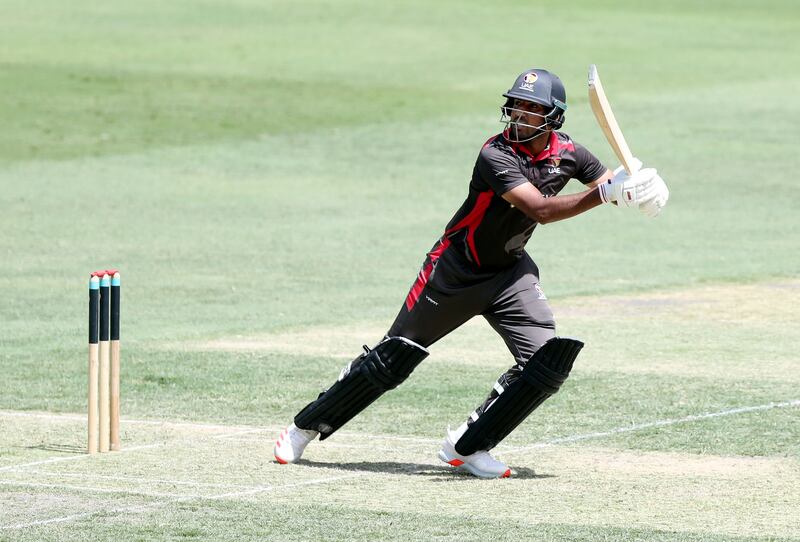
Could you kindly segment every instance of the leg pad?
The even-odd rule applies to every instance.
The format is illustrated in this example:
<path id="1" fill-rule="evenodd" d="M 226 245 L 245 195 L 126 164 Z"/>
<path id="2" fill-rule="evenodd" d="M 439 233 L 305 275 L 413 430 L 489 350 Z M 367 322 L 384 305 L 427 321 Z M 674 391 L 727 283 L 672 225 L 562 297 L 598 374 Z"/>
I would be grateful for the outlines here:
<path id="1" fill-rule="evenodd" d="M 321 440 L 325 439 L 363 410 L 387 391 L 396 387 L 403 382 L 423 359 L 429 355 L 427 349 L 403 337 L 387 337 L 371 350 L 365 348 L 365 352 L 346 366 L 341 372 L 337 382 L 297 414 L 294 421 L 297 427 L 319 431 Z"/>
<path id="2" fill-rule="evenodd" d="M 583 346 L 582 342 L 572 339 L 556 337 L 548 341 L 531 357 L 517 378 L 510 382 L 505 377 L 495 389 L 499 393 L 495 400 L 477 411 L 467 429 L 455 444 L 456 451 L 462 455 L 469 455 L 480 450 L 490 450 L 500 442 L 546 399 L 556 393 L 569 375 L 576 357 Z"/>

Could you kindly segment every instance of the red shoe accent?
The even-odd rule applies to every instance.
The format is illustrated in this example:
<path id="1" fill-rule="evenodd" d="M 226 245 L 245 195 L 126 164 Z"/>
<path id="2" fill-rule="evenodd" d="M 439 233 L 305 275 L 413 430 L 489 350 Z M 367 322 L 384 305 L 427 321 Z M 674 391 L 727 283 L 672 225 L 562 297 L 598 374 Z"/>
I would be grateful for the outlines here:
<path id="1" fill-rule="evenodd" d="M 465 463 L 461 460 L 457 459 L 454 459 L 448 462 L 448 463 L 453 466 L 457 466 L 456 467 L 463 465 Z"/>
<path id="2" fill-rule="evenodd" d="M 511 470 L 509 469 L 507 469 L 503 474 L 501 477 L 502 478 L 509 478 L 511 475 Z"/>
<path id="3" fill-rule="evenodd" d="M 288 462 L 284 460 L 283 460 L 276 455 L 274 456 L 276 460 L 279 464 L 288 464 Z"/>

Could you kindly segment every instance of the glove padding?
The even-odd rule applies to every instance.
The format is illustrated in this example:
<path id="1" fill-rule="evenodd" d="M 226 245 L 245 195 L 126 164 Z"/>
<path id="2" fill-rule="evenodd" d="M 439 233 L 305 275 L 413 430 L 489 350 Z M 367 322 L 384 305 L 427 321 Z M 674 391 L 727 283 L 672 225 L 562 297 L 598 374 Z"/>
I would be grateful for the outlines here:
<path id="1" fill-rule="evenodd" d="M 669 191 L 665 183 L 661 177 L 656 175 L 653 180 L 653 190 L 651 198 L 639 204 L 639 209 L 642 213 L 651 218 L 657 216 L 666 204 L 669 198 Z"/>
<path id="2" fill-rule="evenodd" d="M 613 179 L 598 186 L 601 199 L 604 203 L 615 202 L 622 207 L 638 207 L 644 202 L 650 201 L 657 195 L 655 178 L 660 180 L 655 169 L 649 168 L 639 170 L 630 175 L 620 166 L 615 172 Z"/>

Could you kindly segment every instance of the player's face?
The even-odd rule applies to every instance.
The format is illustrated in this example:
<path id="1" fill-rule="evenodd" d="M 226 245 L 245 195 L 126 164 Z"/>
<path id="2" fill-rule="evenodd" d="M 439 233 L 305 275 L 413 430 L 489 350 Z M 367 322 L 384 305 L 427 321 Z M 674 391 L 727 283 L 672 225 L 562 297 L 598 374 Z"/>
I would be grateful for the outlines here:
<path id="1" fill-rule="evenodd" d="M 536 132 L 536 128 L 546 123 L 544 117 L 547 113 L 547 108 L 537 103 L 515 99 L 512 106 L 513 108 L 510 112 L 512 122 L 519 123 L 517 130 L 521 140 L 531 136 Z"/>

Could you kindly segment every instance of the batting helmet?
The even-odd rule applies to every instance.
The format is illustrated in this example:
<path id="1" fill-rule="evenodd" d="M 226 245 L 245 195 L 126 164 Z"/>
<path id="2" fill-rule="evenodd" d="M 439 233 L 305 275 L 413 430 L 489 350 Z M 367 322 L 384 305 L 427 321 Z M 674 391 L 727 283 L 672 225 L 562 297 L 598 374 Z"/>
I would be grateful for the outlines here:
<path id="1" fill-rule="evenodd" d="M 559 130 L 564 123 L 567 106 L 566 101 L 566 92 L 563 84 L 557 76 L 543 69 L 529 69 L 518 76 L 514 84 L 503 96 L 507 99 L 501 110 L 504 116 L 508 116 L 508 110 L 512 109 L 515 98 L 536 103 L 551 109 L 544 117 L 546 121 L 541 130 Z"/>

